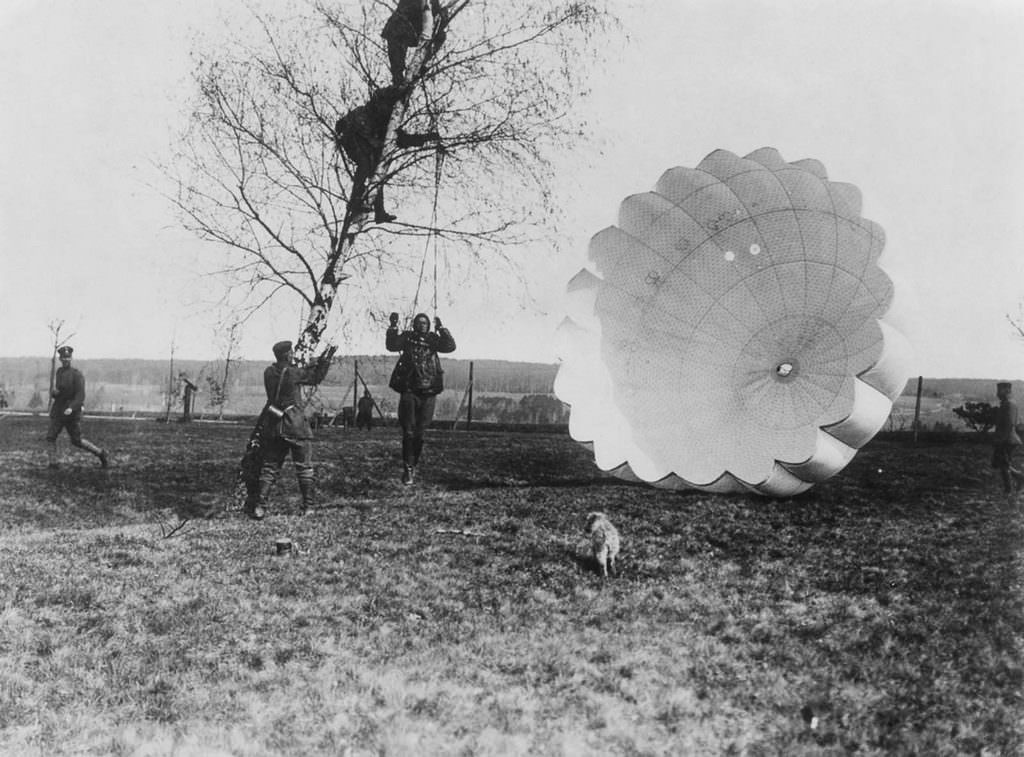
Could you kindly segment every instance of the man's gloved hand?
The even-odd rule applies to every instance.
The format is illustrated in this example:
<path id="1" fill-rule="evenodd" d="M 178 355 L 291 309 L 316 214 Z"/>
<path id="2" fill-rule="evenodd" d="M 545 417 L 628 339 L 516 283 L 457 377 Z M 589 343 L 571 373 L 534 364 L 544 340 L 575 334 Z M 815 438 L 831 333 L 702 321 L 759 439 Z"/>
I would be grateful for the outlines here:
<path id="1" fill-rule="evenodd" d="M 392 312 L 389 317 L 390 327 L 397 328 L 399 321 L 399 316 L 397 312 Z"/>
<path id="2" fill-rule="evenodd" d="M 434 321 L 434 323 L 435 331 L 439 331 L 443 328 L 442 323 L 440 318 L 435 316 Z"/>
<path id="3" fill-rule="evenodd" d="M 68 409 L 67 407 L 63 413 L 66 417 L 72 415 L 73 410 L 69 407 Z"/>

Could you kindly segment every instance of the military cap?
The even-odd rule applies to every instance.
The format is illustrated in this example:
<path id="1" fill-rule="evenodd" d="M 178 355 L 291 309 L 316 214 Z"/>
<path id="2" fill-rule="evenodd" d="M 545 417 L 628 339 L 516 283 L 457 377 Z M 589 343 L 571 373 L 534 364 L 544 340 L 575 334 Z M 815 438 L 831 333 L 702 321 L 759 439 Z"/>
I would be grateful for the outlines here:
<path id="1" fill-rule="evenodd" d="M 73 347 L 65 345 L 58 348 L 58 355 L 62 358 L 71 358 L 73 351 Z"/>
<path id="2" fill-rule="evenodd" d="M 283 357 L 288 351 L 292 350 L 293 342 L 286 340 L 274 344 L 272 349 L 275 357 L 279 359 Z"/>
<path id="3" fill-rule="evenodd" d="M 1012 389 L 1012 385 L 1011 382 L 997 382 L 997 389 L 1001 390 L 1004 389 Z"/>

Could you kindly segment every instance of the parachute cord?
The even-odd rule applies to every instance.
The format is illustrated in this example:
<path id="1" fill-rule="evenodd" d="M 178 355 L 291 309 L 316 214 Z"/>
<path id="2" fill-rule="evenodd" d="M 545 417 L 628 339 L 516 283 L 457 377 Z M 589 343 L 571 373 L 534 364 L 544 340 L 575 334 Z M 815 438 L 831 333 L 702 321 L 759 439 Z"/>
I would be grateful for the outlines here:
<path id="1" fill-rule="evenodd" d="M 437 210 L 439 190 L 442 178 L 445 153 L 439 149 L 435 156 L 435 191 L 431 223 L 433 243 L 433 297 L 432 304 L 433 312 L 436 318 L 438 303 L 438 239 L 440 235 L 437 227 Z"/>
<path id="2" fill-rule="evenodd" d="M 435 154 L 435 186 L 430 227 L 430 231 L 425 244 L 416 288 L 412 305 L 413 314 L 417 312 L 419 298 L 426 268 L 427 259 L 433 242 L 433 289 L 431 305 L 435 316 L 437 312 L 438 296 L 438 263 L 437 240 L 439 233 L 437 227 L 437 211 L 440 185 L 442 178 L 445 153 L 441 150 L 437 150 Z"/>
<path id="3" fill-rule="evenodd" d="M 427 249 L 425 248 L 421 263 L 419 275 L 411 309 L 412 315 L 417 312 L 419 296 L 424 274 L 427 255 Z M 427 243 L 429 246 L 429 238 Z"/>

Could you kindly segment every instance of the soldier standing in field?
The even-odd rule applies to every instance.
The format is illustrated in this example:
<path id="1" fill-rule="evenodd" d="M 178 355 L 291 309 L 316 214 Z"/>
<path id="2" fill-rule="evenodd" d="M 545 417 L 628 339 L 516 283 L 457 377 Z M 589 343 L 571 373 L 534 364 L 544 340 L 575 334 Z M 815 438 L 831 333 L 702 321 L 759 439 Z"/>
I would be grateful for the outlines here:
<path id="1" fill-rule="evenodd" d="M 85 380 L 83 375 L 78 369 L 71 367 L 73 348 L 65 345 L 57 349 L 61 367 L 57 369 L 51 393 L 53 401 L 49 412 L 50 422 L 47 434 L 49 468 L 58 468 L 57 439 L 62 429 L 66 429 L 72 444 L 89 452 L 98 457 L 102 467 L 107 468 L 110 461 L 106 452 L 82 436 L 80 423 L 85 395 Z"/>
<path id="2" fill-rule="evenodd" d="M 364 389 L 364 395 L 358 400 L 357 407 L 356 420 L 355 422 L 357 429 L 371 430 L 373 425 L 373 419 L 374 401 L 368 389 Z"/>
<path id="3" fill-rule="evenodd" d="M 247 500 L 244 510 L 249 517 L 256 520 L 264 518 L 269 497 L 286 457 L 290 454 L 296 471 L 305 515 L 312 514 L 315 503 L 315 479 L 312 461 L 312 430 L 306 417 L 300 386 L 319 384 L 327 375 L 335 349 L 331 347 L 310 365 L 303 367 L 292 365 L 294 355 L 292 341 L 280 341 L 272 347 L 276 362 L 265 369 L 264 380 L 267 402 L 264 412 L 264 437 L 262 441 L 262 458 L 257 491 Z"/>
<path id="4" fill-rule="evenodd" d="M 1015 450 L 1022 442 L 1016 430 L 1019 420 L 1018 407 L 1012 399 L 1012 386 L 1010 382 L 998 382 L 996 394 L 1001 403 L 997 409 L 995 430 L 993 436 L 993 451 L 992 466 L 998 471 L 1006 493 L 1011 495 L 1015 490 L 1020 490 L 1024 482 L 1024 474 L 1013 466 L 1012 458 Z"/>

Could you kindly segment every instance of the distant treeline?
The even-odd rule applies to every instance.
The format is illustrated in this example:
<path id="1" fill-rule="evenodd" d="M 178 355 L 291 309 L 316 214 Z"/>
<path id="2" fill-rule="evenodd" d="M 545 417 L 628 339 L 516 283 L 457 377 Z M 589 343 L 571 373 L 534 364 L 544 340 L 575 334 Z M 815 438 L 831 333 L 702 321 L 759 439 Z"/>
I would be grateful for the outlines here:
<path id="1" fill-rule="evenodd" d="M 467 387 L 471 362 L 474 370 L 474 392 L 520 394 L 551 394 L 558 365 L 551 364 L 494 360 L 464 360 L 444 357 L 443 362 L 446 388 L 460 392 Z M 138 386 L 167 387 L 172 380 L 171 368 L 168 360 L 106 359 L 79 359 L 74 364 L 85 373 L 88 383 L 94 387 L 103 384 Z M 356 363 L 363 381 L 372 386 L 385 386 L 397 355 L 359 355 L 338 357 L 323 386 L 351 392 Z M 0 388 L 29 387 L 45 392 L 49 384 L 50 361 L 49 357 L 22 357 L 18 358 L 0 358 Z M 985 400 L 995 397 L 995 379 L 924 378 L 923 395 L 930 397 L 961 397 L 966 400 Z M 208 376 L 220 381 L 224 372 L 224 361 L 174 360 L 173 379 L 182 374 L 204 388 Z M 229 388 L 260 387 L 264 370 L 271 360 L 262 361 L 232 361 L 229 373 Z M 918 378 L 913 377 L 906 385 L 904 395 L 916 395 Z M 1015 381 L 1015 393 L 1024 397 L 1024 381 Z"/>
<path id="2" fill-rule="evenodd" d="M 997 381 L 1010 380 L 1002 377 L 995 379 L 959 379 L 955 378 L 933 379 L 925 377 L 922 383 L 922 395 L 935 398 L 954 397 L 959 397 L 965 400 L 986 400 L 995 402 L 995 386 Z M 918 380 L 915 376 L 909 381 L 904 391 L 904 395 L 916 395 Z M 1018 397 L 1024 396 L 1024 381 L 1012 380 L 1014 394 Z"/>
<path id="3" fill-rule="evenodd" d="M 494 360 L 465 360 L 442 358 L 446 385 L 453 389 L 464 388 L 468 383 L 470 363 L 474 363 L 474 387 L 481 391 L 520 394 L 551 393 L 557 365 Z M 125 359 L 81 359 L 74 362 L 91 384 L 105 383 L 123 385 L 166 385 L 172 377 L 169 361 Z M 325 382 L 327 386 L 343 386 L 352 382 L 356 362 L 361 375 L 368 384 L 386 384 L 398 355 L 338 356 Z M 25 358 L 0 358 L 0 386 L 38 386 L 41 390 L 49 386 L 50 358 L 29 357 Z M 209 376 L 220 378 L 224 371 L 224 361 L 174 360 L 173 377 L 183 374 L 197 383 Z M 232 361 L 228 381 L 241 385 L 261 385 L 264 370 L 271 360 L 263 361 Z"/>

